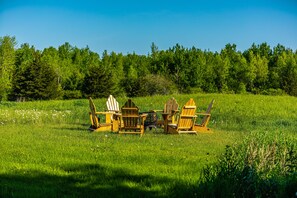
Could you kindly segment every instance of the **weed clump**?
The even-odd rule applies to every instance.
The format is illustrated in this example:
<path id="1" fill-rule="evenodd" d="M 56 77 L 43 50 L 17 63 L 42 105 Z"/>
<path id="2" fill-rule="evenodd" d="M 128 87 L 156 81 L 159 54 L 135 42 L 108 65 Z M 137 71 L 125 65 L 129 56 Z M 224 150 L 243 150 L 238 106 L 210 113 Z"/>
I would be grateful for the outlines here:
<path id="1" fill-rule="evenodd" d="M 275 133 L 273 134 L 265 132 L 260 133 L 251 133 L 241 144 L 232 146 L 226 146 L 224 153 L 216 164 L 210 165 L 203 169 L 201 176 L 197 194 L 201 197 L 296 197 L 297 176 L 296 172 L 297 168 L 297 160 L 296 141 L 282 135 L 282 133 Z"/>

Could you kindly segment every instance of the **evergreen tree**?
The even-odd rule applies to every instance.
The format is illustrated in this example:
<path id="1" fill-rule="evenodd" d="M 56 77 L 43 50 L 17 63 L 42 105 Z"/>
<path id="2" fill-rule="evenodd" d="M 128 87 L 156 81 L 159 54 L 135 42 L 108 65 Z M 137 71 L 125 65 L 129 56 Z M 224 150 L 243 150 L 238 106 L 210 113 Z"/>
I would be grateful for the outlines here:
<path id="1" fill-rule="evenodd" d="M 23 85 L 23 81 L 28 77 L 27 75 L 29 74 L 25 74 L 25 71 L 30 67 L 31 67 L 34 61 L 35 48 L 26 43 L 22 44 L 20 48 L 16 50 L 16 65 L 13 76 L 12 87 L 12 91 L 10 94 L 9 99 L 12 100 L 23 101 L 27 98 L 26 91 L 26 87 L 27 86 Z"/>
<path id="2" fill-rule="evenodd" d="M 14 88 L 15 98 L 26 98 L 26 100 L 42 100 L 55 99 L 59 98 L 61 94 L 61 90 L 58 83 L 58 78 L 53 68 L 45 62 L 41 62 L 41 55 L 40 51 L 34 51 L 34 59 L 32 63 L 24 68 L 18 71 L 15 81 L 16 86 Z"/>
<path id="3" fill-rule="evenodd" d="M 89 71 L 84 80 L 83 92 L 86 96 L 90 96 L 94 98 L 104 98 L 108 97 L 113 91 L 114 93 L 115 85 L 114 81 L 110 80 L 112 76 L 112 72 L 100 66 L 94 66 L 89 68 Z"/>

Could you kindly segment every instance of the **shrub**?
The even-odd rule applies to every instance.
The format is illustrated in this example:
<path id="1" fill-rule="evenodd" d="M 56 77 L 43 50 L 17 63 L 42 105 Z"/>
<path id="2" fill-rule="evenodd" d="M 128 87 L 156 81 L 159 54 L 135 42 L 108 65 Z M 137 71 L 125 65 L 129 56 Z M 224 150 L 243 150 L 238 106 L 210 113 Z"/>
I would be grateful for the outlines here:
<path id="1" fill-rule="evenodd" d="M 260 93 L 260 94 L 267 95 L 279 96 L 280 95 L 287 95 L 285 91 L 281 89 L 275 89 L 272 88 L 265 90 L 261 92 Z"/>
<path id="2" fill-rule="evenodd" d="M 273 135 L 266 133 L 253 133 L 241 144 L 233 147 L 229 146 L 226 147 L 224 155 L 222 156 L 217 164 L 210 165 L 203 169 L 198 190 L 200 196 L 205 197 L 274 197 L 295 197 L 296 189 L 292 188 L 296 183 L 297 158 L 296 143 L 287 139 L 283 138 L 282 134 Z"/>
<path id="3" fill-rule="evenodd" d="M 82 94 L 80 90 L 65 90 L 63 93 L 63 99 L 78 99 L 82 98 Z"/>
<path id="4" fill-rule="evenodd" d="M 139 87 L 138 94 L 140 96 L 145 96 L 162 95 L 166 95 L 178 92 L 176 87 L 172 81 L 165 78 L 165 77 L 158 75 L 150 74 L 143 77 L 144 78 L 139 78 Z"/>

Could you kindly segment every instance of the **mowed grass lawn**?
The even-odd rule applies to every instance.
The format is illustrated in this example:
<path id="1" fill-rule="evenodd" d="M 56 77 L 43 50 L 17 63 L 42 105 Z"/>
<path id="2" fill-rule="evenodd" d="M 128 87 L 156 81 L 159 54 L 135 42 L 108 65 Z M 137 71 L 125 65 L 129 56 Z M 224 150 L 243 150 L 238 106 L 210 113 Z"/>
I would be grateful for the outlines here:
<path id="1" fill-rule="evenodd" d="M 179 197 L 183 196 L 194 197 L 202 170 L 206 166 L 216 162 L 223 153 L 227 145 L 239 144 L 251 133 L 280 133 L 297 141 L 297 98 L 286 96 L 225 95 L 221 94 L 197 94 L 193 95 L 174 95 L 181 107 L 189 98 L 194 98 L 199 111 L 204 111 L 213 97 L 215 101 L 209 126 L 213 132 L 209 134 L 187 135 L 166 135 L 162 133 L 162 129 L 147 131 L 144 136 L 132 135 L 120 135 L 109 132 L 92 133 L 87 130 L 90 124 L 88 116 L 88 100 L 50 101 L 41 101 L 20 103 L 8 102 L 0 102 L 0 197 L 142 197 Z M 171 96 L 154 96 L 156 97 L 136 98 L 132 99 L 142 112 L 152 109 L 162 109 L 163 105 Z M 98 111 L 104 111 L 106 99 L 94 99 Z M 127 98 L 116 98 L 122 106 Z"/>

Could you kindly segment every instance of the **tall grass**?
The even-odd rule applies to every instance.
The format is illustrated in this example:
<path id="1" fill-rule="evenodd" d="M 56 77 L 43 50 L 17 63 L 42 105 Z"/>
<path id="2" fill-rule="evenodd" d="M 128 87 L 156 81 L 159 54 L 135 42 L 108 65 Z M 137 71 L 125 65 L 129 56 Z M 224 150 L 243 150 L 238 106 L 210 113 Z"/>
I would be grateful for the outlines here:
<path id="1" fill-rule="evenodd" d="M 174 95 L 181 108 L 190 98 L 194 98 L 199 111 L 205 111 L 210 102 L 214 97 L 215 103 L 212 112 L 210 127 L 220 130 L 231 131 L 252 131 L 261 129 L 265 131 L 283 129 L 281 130 L 294 131 L 297 127 L 297 98 L 288 96 L 271 96 L 249 95 L 206 94 L 194 94 L 190 95 Z M 10 124 L 14 123 L 18 124 L 33 123 L 55 123 L 57 122 L 71 124 L 84 124 L 89 123 L 88 113 L 89 109 L 87 99 L 83 100 L 53 101 L 43 101 L 19 103 L 9 102 L 0 103 L 0 124 Z M 171 96 L 153 96 L 155 97 L 134 98 L 133 101 L 139 106 L 141 111 L 147 111 L 153 109 L 163 109 L 164 104 Z M 104 111 L 106 108 L 106 99 L 95 99 L 94 101 L 98 111 Z M 124 104 L 127 98 L 117 98 L 120 104 L 120 106 Z"/>
<path id="2" fill-rule="evenodd" d="M 48 101 L 40 101 L 20 103 L 12 102 L 0 102 L 0 197 L 99 197 L 108 197 L 112 196 L 123 197 L 137 197 L 141 196 L 154 197 L 179 197 L 183 196 L 196 197 L 205 193 L 199 187 L 208 184 L 207 188 L 216 189 L 211 181 L 216 179 L 217 174 L 209 174 L 212 180 L 206 183 L 204 167 L 210 166 L 217 163 L 229 164 L 219 157 L 225 152 L 225 156 L 232 154 L 232 160 L 250 159 L 250 165 L 254 180 L 261 183 L 250 187 L 257 188 L 264 181 L 277 181 L 277 186 L 283 190 L 275 192 L 282 195 L 294 188 L 296 177 L 291 172 L 280 167 L 291 167 L 290 163 L 294 165 L 293 154 L 289 161 L 282 152 L 286 153 L 295 152 L 296 146 L 286 145 L 281 142 L 296 142 L 296 126 L 297 98 L 285 96 L 280 97 L 245 95 L 204 94 L 195 94 L 191 95 L 174 95 L 181 107 L 190 98 L 194 98 L 199 111 L 205 111 L 210 101 L 214 98 L 215 102 L 209 126 L 214 133 L 195 136 L 187 135 L 163 135 L 162 129 L 147 131 L 143 137 L 131 135 L 119 135 L 109 132 L 91 133 L 87 130 L 90 124 L 88 100 Z M 134 103 L 139 106 L 141 111 L 147 111 L 153 109 L 162 109 L 165 103 L 171 96 L 156 96 L 141 98 L 133 98 Z M 257 155 L 263 155 L 268 162 L 274 155 L 283 162 L 274 165 L 258 160 Z M 93 99 L 98 111 L 104 111 L 106 99 Z M 122 106 L 127 98 L 116 98 Z M 289 175 L 290 181 L 283 179 L 285 174 Z M 240 153 L 238 159 L 231 153 Z M 216 169 L 209 169 L 210 172 L 218 173 Z M 225 151 L 226 145 L 230 145 L 229 149 Z M 276 142 L 271 141 L 277 137 Z"/>
<path id="3" fill-rule="evenodd" d="M 199 182 L 198 194 L 202 197 L 296 197 L 297 189 L 297 141 L 296 137 L 286 135 L 281 132 L 273 133 L 266 132 L 262 133 L 257 132 L 251 134 L 244 139 L 243 143 L 236 145 L 226 147 L 224 155 L 221 156 L 218 162 L 212 165 L 208 165 L 202 172 L 203 173 Z"/>

